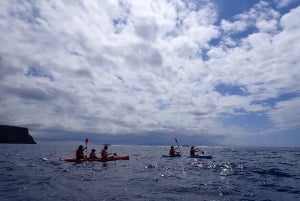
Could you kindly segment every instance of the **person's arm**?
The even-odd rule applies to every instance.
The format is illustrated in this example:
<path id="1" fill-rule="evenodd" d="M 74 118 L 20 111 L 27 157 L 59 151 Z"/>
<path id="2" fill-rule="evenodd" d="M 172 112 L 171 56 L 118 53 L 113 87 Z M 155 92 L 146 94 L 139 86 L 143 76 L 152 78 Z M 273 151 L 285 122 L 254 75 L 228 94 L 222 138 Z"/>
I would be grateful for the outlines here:
<path id="1" fill-rule="evenodd" d="M 197 151 L 202 153 L 203 155 L 204 153 L 205 152 L 199 149 L 197 149 Z"/>

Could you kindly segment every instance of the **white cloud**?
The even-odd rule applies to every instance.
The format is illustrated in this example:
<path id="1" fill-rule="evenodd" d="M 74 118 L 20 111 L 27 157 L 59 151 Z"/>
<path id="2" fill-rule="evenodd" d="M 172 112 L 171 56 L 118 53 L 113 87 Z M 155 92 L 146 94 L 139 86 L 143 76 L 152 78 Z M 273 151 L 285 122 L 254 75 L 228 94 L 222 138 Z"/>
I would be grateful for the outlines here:
<path id="1" fill-rule="evenodd" d="M 277 7 L 282 8 L 287 6 L 296 1 L 297 0 L 275 0 L 276 4 L 277 2 Z"/>
<path id="2" fill-rule="evenodd" d="M 221 25 L 222 29 L 226 32 L 240 32 L 245 31 L 248 26 L 247 22 L 243 21 L 239 21 L 231 22 L 227 20 L 222 20 Z"/>
<path id="3" fill-rule="evenodd" d="M 248 28 L 253 27 L 257 28 L 259 31 L 266 32 L 273 32 L 277 30 L 277 25 L 280 14 L 275 10 L 269 6 L 269 3 L 262 1 L 261 1 L 248 11 L 234 16 L 234 21 L 224 20 L 221 21 L 221 26 L 223 31 L 230 34 L 235 33 L 244 32 L 248 30 Z"/>
<path id="4" fill-rule="evenodd" d="M 261 20 L 256 23 L 256 27 L 258 28 L 260 32 L 271 32 L 271 33 L 278 30 L 278 21 L 276 20 Z"/>
<path id="5" fill-rule="evenodd" d="M 300 115 L 300 109 L 299 111 L 300 103 L 300 99 L 298 98 L 287 101 L 278 102 L 275 107 L 275 109 L 269 112 L 270 119 L 272 120 L 274 124 L 276 129 L 287 130 L 293 128 L 297 128 L 299 127 Z"/>

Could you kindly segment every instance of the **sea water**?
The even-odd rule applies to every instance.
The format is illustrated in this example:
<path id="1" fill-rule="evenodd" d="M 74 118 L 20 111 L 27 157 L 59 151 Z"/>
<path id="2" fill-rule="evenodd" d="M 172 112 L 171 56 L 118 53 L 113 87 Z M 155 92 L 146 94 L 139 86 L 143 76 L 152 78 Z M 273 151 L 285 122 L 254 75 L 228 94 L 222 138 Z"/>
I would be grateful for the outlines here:
<path id="1" fill-rule="evenodd" d="M 139 200 L 238 200 L 300 200 L 300 148 L 241 148 L 219 147 L 206 147 L 202 149 L 207 153 L 212 155 L 214 159 L 196 159 L 188 158 L 188 148 L 181 147 L 183 157 L 169 158 L 160 157 L 168 152 L 169 147 L 157 146 L 110 146 L 108 151 L 115 152 L 119 155 L 126 154 L 130 155 L 130 160 L 105 162 L 74 163 L 59 161 L 60 156 L 73 157 L 78 144 L 52 144 L 43 143 L 35 145 L 0 144 L 0 200 L 20 200 L 24 201 L 45 200 L 53 200 L 57 201 L 64 200 L 128 200 L 132 201 Z M 98 154 L 102 145 L 88 145 L 88 149 L 95 148 Z"/>

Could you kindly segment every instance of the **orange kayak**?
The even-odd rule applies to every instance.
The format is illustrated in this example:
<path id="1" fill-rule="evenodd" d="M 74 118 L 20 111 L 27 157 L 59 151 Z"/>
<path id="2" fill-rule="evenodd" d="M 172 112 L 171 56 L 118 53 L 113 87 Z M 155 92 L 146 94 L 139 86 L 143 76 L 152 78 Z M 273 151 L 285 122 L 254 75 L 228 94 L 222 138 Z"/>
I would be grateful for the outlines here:
<path id="1" fill-rule="evenodd" d="M 88 159 L 90 158 L 81 159 L 79 160 L 75 158 L 68 158 L 62 157 L 59 159 L 60 161 L 71 162 L 75 162 L 79 163 L 86 162 L 105 162 L 109 161 L 124 160 L 129 160 L 129 155 L 118 155 L 116 156 L 110 156 L 106 158 Z"/>

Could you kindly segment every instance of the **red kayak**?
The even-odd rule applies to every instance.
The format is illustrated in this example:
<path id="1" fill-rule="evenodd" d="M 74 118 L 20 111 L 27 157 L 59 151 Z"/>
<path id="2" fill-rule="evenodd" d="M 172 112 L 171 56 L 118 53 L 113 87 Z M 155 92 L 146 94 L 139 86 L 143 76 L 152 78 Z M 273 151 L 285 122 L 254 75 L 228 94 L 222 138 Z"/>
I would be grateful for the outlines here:
<path id="1" fill-rule="evenodd" d="M 90 158 L 81 159 L 79 160 L 75 158 L 65 158 L 63 157 L 59 159 L 60 161 L 71 162 L 75 162 L 79 163 L 86 162 L 105 162 L 109 161 L 124 160 L 129 160 L 129 155 L 118 155 L 116 156 L 110 156 L 106 158 L 88 159 Z"/>

